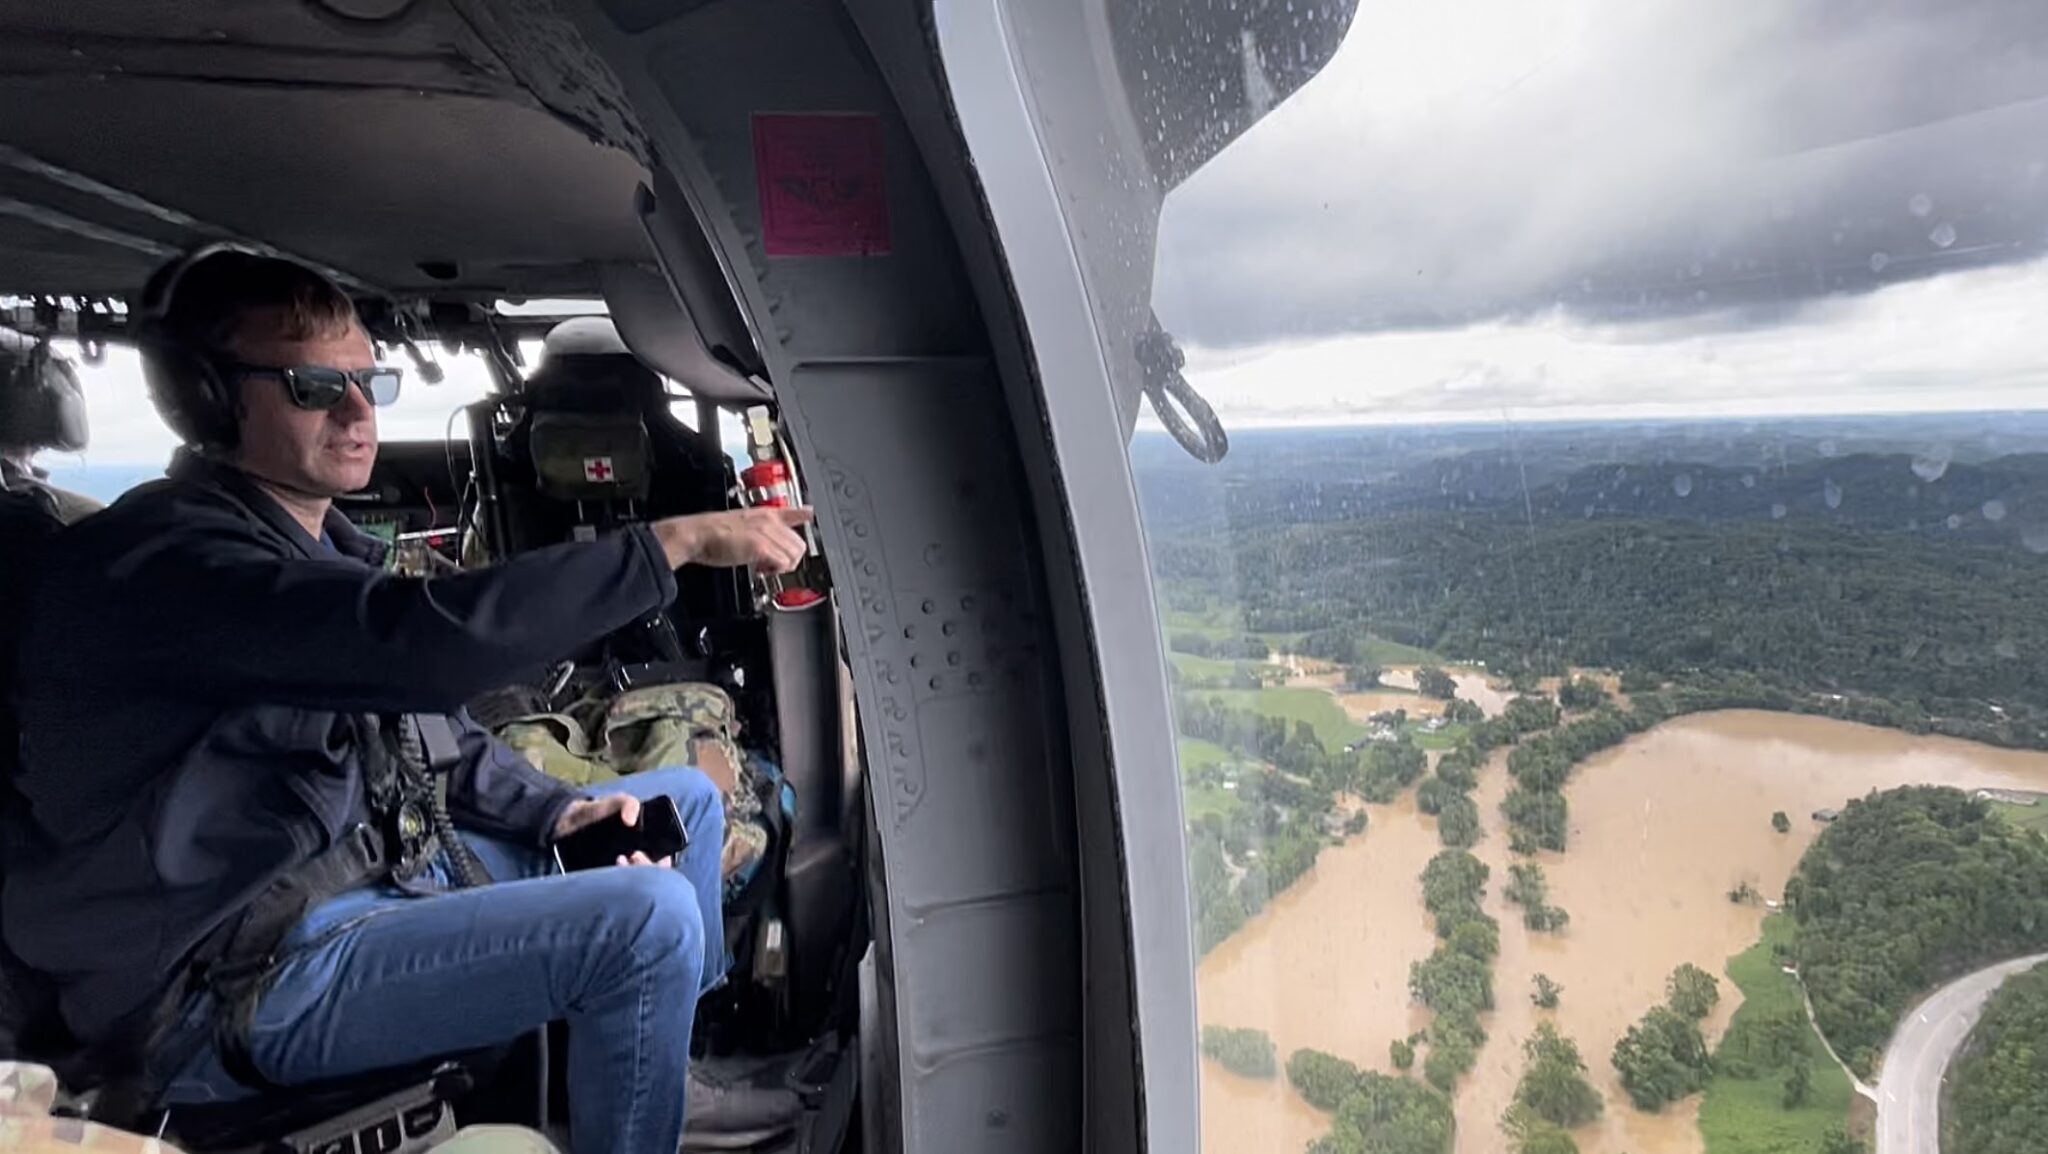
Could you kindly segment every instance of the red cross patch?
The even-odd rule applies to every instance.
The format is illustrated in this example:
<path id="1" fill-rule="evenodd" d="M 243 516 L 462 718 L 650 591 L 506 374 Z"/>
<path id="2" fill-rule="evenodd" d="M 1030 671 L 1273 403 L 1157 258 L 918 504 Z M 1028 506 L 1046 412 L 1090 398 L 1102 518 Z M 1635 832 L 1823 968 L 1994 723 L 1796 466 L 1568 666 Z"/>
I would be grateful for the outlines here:
<path id="1" fill-rule="evenodd" d="M 614 470 L 611 457 L 588 457 L 583 460 L 583 469 L 586 482 L 608 482 L 614 478 Z"/>

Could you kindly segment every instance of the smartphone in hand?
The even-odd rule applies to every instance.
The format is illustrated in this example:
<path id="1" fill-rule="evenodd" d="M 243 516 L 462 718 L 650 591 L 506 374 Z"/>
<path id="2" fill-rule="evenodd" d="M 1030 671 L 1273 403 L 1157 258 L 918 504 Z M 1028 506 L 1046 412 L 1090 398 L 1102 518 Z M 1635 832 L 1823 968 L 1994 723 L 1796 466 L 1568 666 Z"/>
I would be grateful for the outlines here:
<path id="1" fill-rule="evenodd" d="M 652 862 L 681 853 L 688 845 L 689 839 L 673 799 L 665 795 L 641 803 L 639 825 L 629 826 L 616 816 L 576 831 L 554 843 L 553 850 L 557 865 L 565 873 L 615 865 L 618 859 L 640 851 Z"/>

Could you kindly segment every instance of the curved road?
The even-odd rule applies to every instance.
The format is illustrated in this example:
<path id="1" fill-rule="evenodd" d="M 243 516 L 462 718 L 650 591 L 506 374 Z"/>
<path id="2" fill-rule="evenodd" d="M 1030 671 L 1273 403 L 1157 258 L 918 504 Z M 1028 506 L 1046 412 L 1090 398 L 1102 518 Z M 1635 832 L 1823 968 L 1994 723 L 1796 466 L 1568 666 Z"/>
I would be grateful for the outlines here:
<path id="1" fill-rule="evenodd" d="M 2048 960 L 2048 954 L 2016 959 L 1979 970 L 1949 984 L 1913 1009 L 1892 1038 L 1884 1055 L 1877 1097 L 1878 1109 L 1876 1154 L 1940 1154 L 1939 1106 L 1945 1074 L 1951 1060 L 1975 1025 L 1989 997 L 2007 977 Z"/>

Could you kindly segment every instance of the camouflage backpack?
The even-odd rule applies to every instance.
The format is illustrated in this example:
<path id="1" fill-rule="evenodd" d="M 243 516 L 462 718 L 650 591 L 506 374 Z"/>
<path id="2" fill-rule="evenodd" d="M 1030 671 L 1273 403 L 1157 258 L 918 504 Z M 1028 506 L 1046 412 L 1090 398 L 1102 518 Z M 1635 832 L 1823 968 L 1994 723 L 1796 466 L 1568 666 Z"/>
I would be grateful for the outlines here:
<path id="1" fill-rule="evenodd" d="M 657 767 L 691 765 L 708 775 L 725 797 L 727 833 L 722 853 L 722 877 L 730 883 L 747 874 L 765 857 L 771 838 L 769 823 L 762 811 L 763 782 L 737 744 L 738 722 L 732 700 L 720 687 L 703 683 L 677 683 L 630 690 L 608 701 L 589 697 L 561 712 L 531 712 L 494 726 L 499 737 L 541 771 L 574 786 L 587 786 Z"/>

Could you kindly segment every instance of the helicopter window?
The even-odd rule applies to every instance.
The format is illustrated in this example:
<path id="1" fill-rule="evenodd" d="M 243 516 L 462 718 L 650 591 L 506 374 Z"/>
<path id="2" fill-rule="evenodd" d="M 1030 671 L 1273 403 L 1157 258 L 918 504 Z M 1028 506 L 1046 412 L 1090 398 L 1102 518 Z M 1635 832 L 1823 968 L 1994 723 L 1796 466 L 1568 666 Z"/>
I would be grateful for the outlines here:
<path id="1" fill-rule="evenodd" d="M 1444 1151 L 1990 1150 L 2018 1142 L 2048 1103 L 2048 966 L 2048 696 L 2038 652 L 2048 641 L 2048 365 L 2037 322 L 2048 302 L 2048 12 L 1992 2 L 1732 6 L 1580 0 L 1560 8 L 1497 2 L 1226 3 L 1227 18 L 1193 23 L 1148 5 L 1111 3 L 1091 62 L 1042 33 L 1017 40 L 1112 371 L 1133 397 L 1145 298 L 1185 353 L 1184 376 L 1231 432 L 1220 464 L 1195 460 L 1146 413 L 1131 444 L 1171 674 L 1193 902 L 1205 1141 L 1211 1150 Z M 1155 256 L 1138 218 L 1163 197 Z M 1010 16 L 1040 33 L 1056 18 L 1011 4 Z"/>

